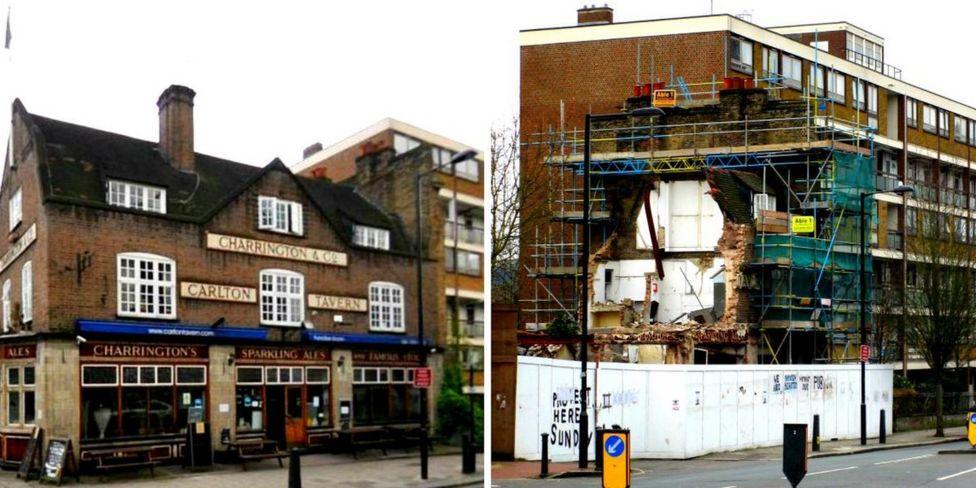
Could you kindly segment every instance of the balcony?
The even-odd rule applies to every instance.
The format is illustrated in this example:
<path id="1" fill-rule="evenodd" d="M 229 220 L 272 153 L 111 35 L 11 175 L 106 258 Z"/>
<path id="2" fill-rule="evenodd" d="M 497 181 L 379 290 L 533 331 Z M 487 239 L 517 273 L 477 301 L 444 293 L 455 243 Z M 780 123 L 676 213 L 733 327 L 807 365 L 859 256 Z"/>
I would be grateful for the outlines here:
<path id="1" fill-rule="evenodd" d="M 913 187 L 914 191 L 912 196 L 916 199 L 921 201 L 936 202 L 937 189 L 933 186 L 921 181 L 911 181 L 909 184 Z"/>
<path id="2" fill-rule="evenodd" d="M 458 337 L 477 339 L 484 339 L 484 321 L 473 321 L 463 320 L 458 322 Z M 453 330 L 453 321 L 449 318 L 447 326 L 448 331 Z"/>
<path id="3" fill-rule="evenodd" d="M 876 184 L 878 192 L 886 192 L 891 191 L 898 186 L 899 186 L 900 180 L 897 175 L 885 174 L 877 174 L 876 177 Z"/>
<path id="4" fill-rule="evenodd" d="M 468 226 L 452 221 L 445 221 L 445 238 L 463 243 L 481 246 L 484 246 L 484 232 L 483 228 L 474 226 Z"/>
<path id="5" fill-rule="evenodd" d="M 956 207 L 965 208 L 966 200 L 964 193 L 951 189 L 941 189 L 940 194 L 940 202 L 944 205 L 954 206 Z"/>
<path id="6" fill-rule="evenodd" d="M 903 250 L 903 240 L 902 236 L 900 232 L 896 230 L 888 230 L 886 235 L 886 239 L 884 248 L 887 249 L 896 250 L 900 251 Z"/>
<path id="7" fill-rule="evenodd" d="M 902 79 L 902 70 L 875 58 L 853 50 L 845 49 L 845 55 L 847 60 L 866 67 L 890 77 L 900 80 Z"/>

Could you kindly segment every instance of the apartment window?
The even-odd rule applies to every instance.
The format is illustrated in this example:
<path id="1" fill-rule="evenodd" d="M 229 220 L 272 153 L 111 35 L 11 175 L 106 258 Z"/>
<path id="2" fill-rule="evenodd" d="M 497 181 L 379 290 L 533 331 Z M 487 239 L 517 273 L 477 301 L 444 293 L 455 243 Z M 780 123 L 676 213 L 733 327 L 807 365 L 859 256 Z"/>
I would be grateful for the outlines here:
<path id="1" fill-rule="evenodd" d="M 906 113 L 906 122 L 908 126 L 913 127 L 917 127 L 918 125 L 917 114 L 918 116 L 918 109 L 916 100 L 910 98 L 906 98 L 906 103 L 905 107 Z"/>
<path id="2" fill-rule="evenodd" d="M 394 283 L 382 282 L 374 282 L 369 285 L 370 330 L 380 332 L 405 332 L 404 311 L 404 288 Z"/>
<path id="3" fill-rule="evenodd" d="M 796 89 L 800 89 L 802 85 L 802 61 L 798 58 L 784 54 L 782 60 L 783 61 L 782 66 L 783 70 L 782 72 L 784 85 Z"/>
<path id="4" fill-rule="evenodd" d="M 421 145 L 420 141 L 411 137 L 397 133 L 394 136 L 394 149 L 397 156 L 417 148 Z"/>
<path id="5" fill-rule="evenodd" d="M 258 223 L 258 228 L 262 230 L 267 230 L 282 233 L 299 235 L 303 235 L 303 212 L 302 205 L 298 202 L 291 201 L 265 196 L 258 196 L 258 203 L 259 210 Z"/>
<path id="6" fill-rule="evenodd" d="M 10 198 L 9 203 L 9 230 L 13 231 L 22 220 L 22 193 L 19 187 Z"/>
<path id="7" fill-rule="evenodd" d="M 969 128 L 968 137 L 968 143 L 971 145 L 976 145 L 976 120 L 969 120 L 968 123 Z"/>
<path id="8" fill-rule="evenodd" d="M 22 266 L 21 273 L 22 284 L 21 289 L 22 293 L 21 300 L 21 319 L 23 323 L 28 323 L 32 321 L 32 261 L 28 261 Z"/>
<path id="9" fill-rule="evenodd" d="M 3 314 L 2 323 L 4 334 L 10 330 L 11 315 L 12 311 L 11 294 L 11 283 L 10 278 L 4 281 L 2 288 L 2 312 Z"/>
<path id="10" fill-rule="evenodd" d="M 955 114 L 954 119 L 954 137 L 957 142 L 967 143 L 967 128 L 970 122 L 965 118 Z"/>
<path id="11" fill-rule="evenodd" d="M 730 64 L 733 69 L 748 74 L 752 74 L 753 68 L 753 55 L 751 42 L 740 38 L 730 37 Z"/>
<path id="12" fill-rule="evenodd" d="M 868 114 L 877 115 L 878 113 L 878 90 L 876 86 L 871 84 L 866 84 L 867 101 L 867 110 Z"/>
<path id="13" fill-rule="evenodd" d="M 778 82 L 780 80 L 779 57 L 780 55 L 778 51 L 766 47 L 762 47 L 763 77 L 770 81 Z"/>
<path id="14" fill-rule="evenodd" d="M 765 210 L 771 211 L 775 211 L 776 207 L 776 199 L 775 195 L 763 193 L 755 193 L 753 196 L 753 204 L 754 218 L 758 220 L 761 216 L 761 212 Z"/>
<path id="15" fill-rule="evenodd" d="M 866 106 L 866 93 L 865 82 L 855 79 L 852 84 L 853 93 L 854 97 L 854 105 L 857 110 L 865 110 Z"/>
<path id="16" fill-rule="evenodd" d="M 366 247 L 388 250 L 390 249 L 390 233 L 388 230 L 374 227 L 354 225 L 354 244 Z"/>
<path id="17" fill-rule="evenodd" d="M 845 103 L 846 97 L 845 88 L 846 80 L 843 74 L 835 71 L 831 71 L 830 74 L 828 86 L 828 95 L 834 102 Z"/>
<path id="18" fill-rule="evenodd" d="M 265 325 L 294 326 L 300 326 L 304 318 L 304 276 L 298 273 L 285 270 L 262 270 L 260 274 L 261 309 L 260 314 L 261 323 Z"/>
<path id="19" fill-rule="evenodd" d="M 7 425 L 33 425 L 35 420 L 35 368 L 33 364 L 23 366 L 10 366 L 6 367 L 7 377 Z"/>
<path id="20" fill-rule="evenodd" d="M 851 33 L 847 33 L 846 46 L 846 58 L 850 61 L 880 72 L 883 68 L 883 47 L 879 44 L 866 39 Z"/>
<path id="21" fill-rule="evenodd" d="M 942 137 L 948 137 L 949 131 L 949 115 L 947 111 L 939 109 L 937 113 L 938 113 L 938 134 Z"/>
<path id="22" fill-rule="evenodd" d="M 447 271 L 460 273 L 468 275 L 477 276 L 481 275 L 481 254 L 453 248 L 445 248 L 445 261 Z M 455 264 L 455 253 L 457 262 Z"/>
<path id="23" fill-rule="evenodd" d="M 117 310 L 119 316 L 171 319 L 176 317 L 175 301 L 174 297 L 176 268 L 174 260 L 161 256 L 143 253 L 122 253 L 117 256 L 118 305 Z"/>
<path id="24" fill-rule="evenodd" d="M 162 188 L 128 182 L 117 180 L 108 180 L 108 201 L 109 205 L 140 210 L 157 213 L 166 213 L 166 190 Z"/>
<path id="25" fill-rule="evenodd" d="M 906 207 L 906 231 L 908 235 L 916 235 L 917 231 L 918 220 L 918 216 L 917 209 L 913 207 Z"/>
<path id="26" fill-rule="evenodd" d="M 816 66 L 811 63 L 809 75 L 810 77 L 808 84 L 812 93 L 818 97 L 824 97 L 824 68 L 821 66 Z"/>
<path id="27" fill-rule="evenodd" d="M 923 118 L 923 130 L 934 133 L 936 132 L 936 108 L 930 105 L 924 104 L 922 108 Z"/>

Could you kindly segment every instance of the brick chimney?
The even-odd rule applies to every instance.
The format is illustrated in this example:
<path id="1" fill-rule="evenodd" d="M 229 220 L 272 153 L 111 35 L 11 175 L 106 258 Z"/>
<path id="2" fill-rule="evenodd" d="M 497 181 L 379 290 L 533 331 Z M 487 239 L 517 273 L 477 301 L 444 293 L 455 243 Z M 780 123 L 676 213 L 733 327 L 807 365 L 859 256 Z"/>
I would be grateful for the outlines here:
<path id="1" fill-rule="evenodd" d="M 303 160 L 318 152 L 323 150 L 323 146 L 321 142 L 317 142 L 310 145 L 303 150 Z"/>
<path id="2" fill-rule="evenodd" d="M 577 10 L 578 18 L 578 25 L 586 25 L 609 24 L 613 24 L 613 9 L 606 4 L 602 7 L 598 7 L 594 5 L 588 7 L 584 5 L 584 7 Z"/>
<path id="3" fill-rule="evenodd" d="M 177 85 L 170 85 L 160 96 L 157 102 L 159 113 L 159 149 L 165 159 L 176 168 L 185 171 L 192 172 L 194 168 L 194 159 L 193 101 L 196 93 L 188 87 Z"/>

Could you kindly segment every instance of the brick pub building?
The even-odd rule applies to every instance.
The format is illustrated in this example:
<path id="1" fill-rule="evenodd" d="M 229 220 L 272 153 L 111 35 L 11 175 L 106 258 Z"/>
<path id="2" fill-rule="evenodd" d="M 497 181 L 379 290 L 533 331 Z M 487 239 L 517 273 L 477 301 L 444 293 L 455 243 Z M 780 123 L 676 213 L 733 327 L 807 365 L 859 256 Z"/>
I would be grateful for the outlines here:
<path id="1" fill-rule="evenodd" d="M 9 235 L 0 246 L 3 377 L 0 407 L 0 456 L 4 462 L 19 462 L 32 427 L 42 427 L 46 436 L 70 437 L 83 462 L 96 447 L 151 446 L 157 460 L 182 456 L 187 419 L 202 418 L 211 424 L 214 448 L 220 449 L 220 433 L 227 428 L 232 440 L 263 434 L 283 445 L 336 447 L 340 430 L 398 426 L 404 429 L 419 427 L 422 390 L 412 387 L 413 369 L 420 364 L 414 246 L 400 219 L 365 200 L 351 188 L 323 180 L 296 176 L 277 159 L 260 168 L 193 152 L 193 90 L 173 85 L 158 98 L 160 141 L 150 142 L 34 115 L 19 100 L 14 103 L 12 132 L 0 192 L 0 218 Z M 423 290 L 430 323 L 442 323 L 439 282 L 433 278 Z M 437 341 L 429 325 L 423 348 Z"/>

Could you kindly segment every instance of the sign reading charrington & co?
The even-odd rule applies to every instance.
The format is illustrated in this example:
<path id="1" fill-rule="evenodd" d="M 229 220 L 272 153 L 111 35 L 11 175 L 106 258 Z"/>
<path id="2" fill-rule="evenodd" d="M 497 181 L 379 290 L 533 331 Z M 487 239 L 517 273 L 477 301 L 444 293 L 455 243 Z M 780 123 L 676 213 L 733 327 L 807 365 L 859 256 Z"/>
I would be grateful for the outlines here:
<path id="1" fill-rule="evenodd" d="M 225 251 L 299 261 L 338 266 L 347 266 L 348 259 L 346 254 L 341 252 L 292 245 L 212 233 L 207 233 L 206 248 Z"/>
<path id="2" fill-rule="evenodd" d="M 0 259 L 0 271 L 4 270 L 26 250 L 36 239 L 36 224 L 32 224 L 17 240 Z"/>
<path id="3" fill-rule="evenodd" d="M 367 299 L 363 298 L 337 296 L 308 294 L 308 303 L 310 308 L 356 312 L 366 312 L 368 309 Z"/>
<path id="4" fill-rule="evenodd" d="M 236 302 L 253 303 L 257 303 L 257 290 L 253 288 L 182 281 L 180 291 L 182 297 L 187 298 L 207 300 Z"/>

